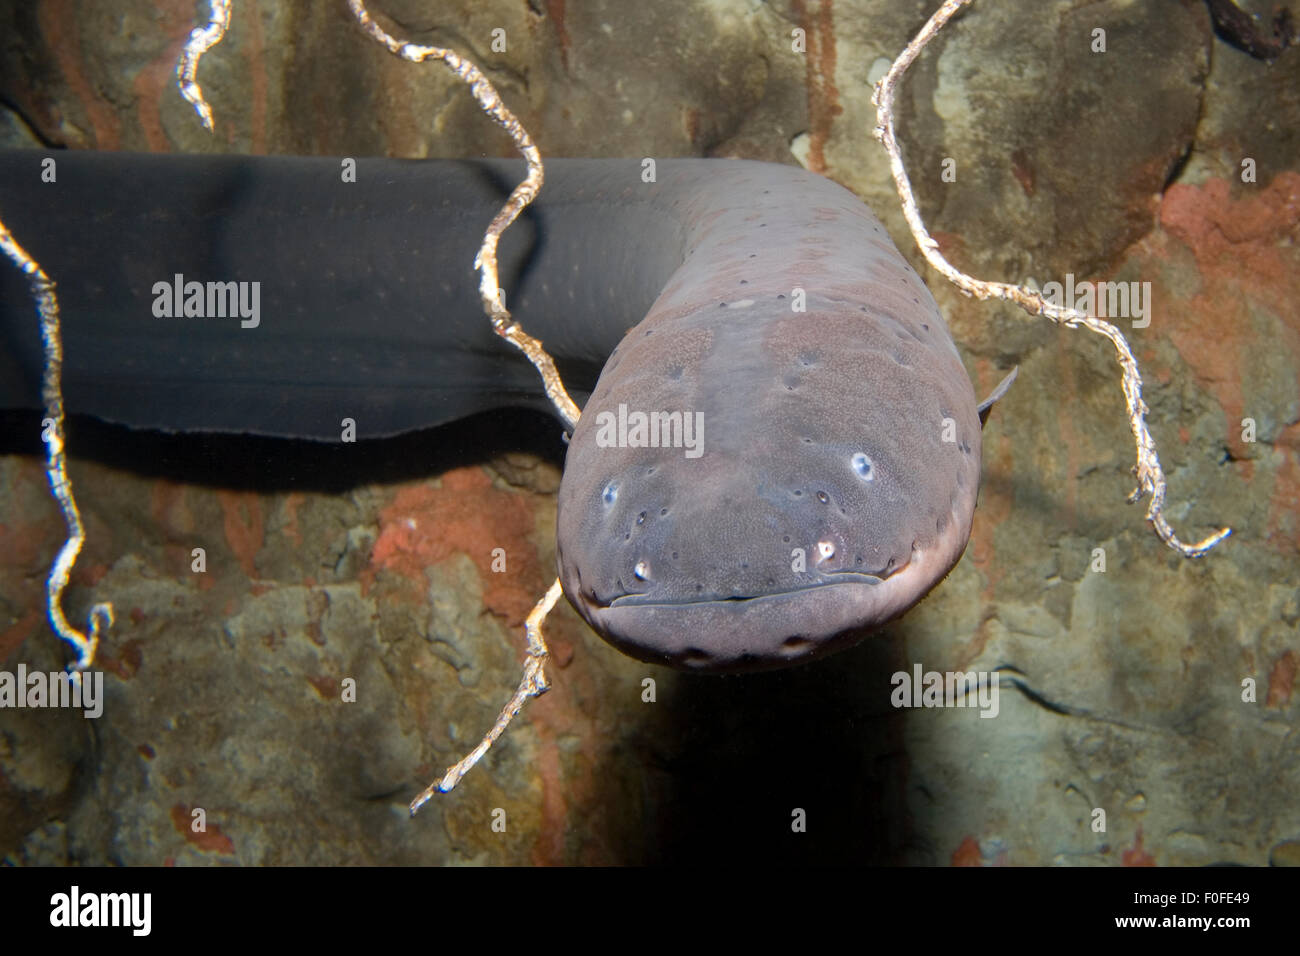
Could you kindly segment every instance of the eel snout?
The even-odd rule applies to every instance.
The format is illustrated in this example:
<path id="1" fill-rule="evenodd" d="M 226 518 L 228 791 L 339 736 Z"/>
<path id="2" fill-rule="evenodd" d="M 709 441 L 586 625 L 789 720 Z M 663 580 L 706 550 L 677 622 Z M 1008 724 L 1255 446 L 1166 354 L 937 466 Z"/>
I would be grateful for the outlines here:
<path id="1" fill-rule="evenodd" d="M 949 524 L 951 540 L 923 546 L 884 511 L 854 520 L 864 504 L 849 481 L 858 480 L 850 454 L 806 455 L 807 474 L 795 475 L 796 458 L 770 463 L 788 467 L 755 471 L 751 463 L 720 454 L 677 484 L 662 460 L 648 455 L 607 480 L 597 496 L 598 504 L 585 510 L 584 559 L 572 560 L 562 551 L 560 561 L 567 593 L 588 622 L 609 641 L 631 656 L 682 668 L 719 671 L 754 670 L 777 667 L 839 649 L 913 604 L 949 569 L 948 555 L 964 546 L 965 537 L 956 521 Z M 836 482 L 835 467 L 846 474 Z"/>

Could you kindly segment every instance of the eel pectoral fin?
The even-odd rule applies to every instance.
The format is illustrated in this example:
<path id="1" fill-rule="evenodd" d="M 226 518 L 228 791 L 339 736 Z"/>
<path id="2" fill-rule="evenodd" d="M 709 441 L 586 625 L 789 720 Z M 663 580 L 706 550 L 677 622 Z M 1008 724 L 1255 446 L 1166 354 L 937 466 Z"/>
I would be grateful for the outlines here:
<path id="1" fill-rule="evenodd" d="M 986 423 L 993 405 L 1005 395 L 1017 377 L 1018 371 L 1017 365 L 1001 382 L 988 397 L 977 406 L 977 411 L 982 428 Z"/>

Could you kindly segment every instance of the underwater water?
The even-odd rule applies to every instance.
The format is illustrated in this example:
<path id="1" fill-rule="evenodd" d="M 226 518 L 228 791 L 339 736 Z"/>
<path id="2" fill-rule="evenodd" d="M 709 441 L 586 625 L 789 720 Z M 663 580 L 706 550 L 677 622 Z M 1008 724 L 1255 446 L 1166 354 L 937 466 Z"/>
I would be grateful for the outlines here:
<path id="1" fill-rule="evenodd" d="M 925 51 L 905 80 L 897 112 L 905 156 L 929 227 L 956 265 L 989 280 L 1134 283 L 1133 314 L 1116 317 L 1142 367 L 1150 423 L 1169 481 L 1166 517 L 1187 540 L 1230 525 L 1234 535 L 1204 558 L 1182 559 L 1153 536 L 1130 492 L 1134 454 L 1112 349 L 1103 339 L 960 296 L 916 254 L 874 128 L 871 84 L 932 11 L 889 2 L 568 4 L 564 12 L 467 2 L 371 4 L 403 38 L 458 47 L 483 67 L 547 156 L 709 156 L 799 163 L 852 189 L 875 211 L 938 300 L 979 398 L 1018 364 L 1019 378 L 986 425 L 979 504 L 965 557 L 922 603 L 849 650 L 791 669 L 733 677 L 683 674 L 621 656 L 561 601 L 547 623 L 551 683 L 460 785 L 409 818 L 409 799 L 479 741 L 520 679 L 524 617 L 554 577 L 556 494 L 566 453 L 558 421 L 535 411 L 501 410 L 428 431 L 352 445 L 127 430 L 70 406 L 69 467 L 89 535 L 63 604 L 77 622 L 95 600 L 113 601 L 118 619 L 101 646 L 104 713 L 0 709 L 0 855 L 18 863 L 155 864 L 813 862 L 982 865 L 1294 864 L 1300 857 L 1300 693 L 1300 251 L 1300 54 L 1261 60 L 1215 36 L 1207 7 L 1086 2 L 976 3 Z M 217 127 L 205 133 L 172 81 L 193 4 L 2 4 L 4 147 L 344 156 L 512 156 L 510 144 L 438 65 L 402 63 L 361 35 L 342 4 L 236 0 L 230 32 L 199 70 Z M 64 531 L 42 471 L 39 412 L 5 409 L 0 420 L 0 668 L 57 671 L 67 656 L 44 618 L 44 578 Z M 896 687 L 917 672 L 999 674 L 997 706 L 897 707 Z M 0 315 L 0 330 L 37 318 Z"/>

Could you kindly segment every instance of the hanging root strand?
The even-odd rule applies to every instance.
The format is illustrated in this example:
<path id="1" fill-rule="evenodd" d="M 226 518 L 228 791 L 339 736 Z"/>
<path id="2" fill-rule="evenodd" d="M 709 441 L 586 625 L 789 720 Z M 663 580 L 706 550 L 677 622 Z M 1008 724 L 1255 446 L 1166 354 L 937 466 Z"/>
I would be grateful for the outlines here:
<path id="1" fill-rule="evenodd" d="M 982 281 L 958 270 L 940 253 L 938 244 L 928 232 L 920 214 L 897 141 L 893 109 L 897 87 L 907 69 L 938 31 L 971 0 L 946 0 L 879 80 L 872 98 L 877 108 L 877 125 L 874 132 L 889 155 L 891 171 L 907 223 L 924 258 L 962 292 L 979 300 L 994 298 L 1014 303 L 1031 315 L 1043 316 L 1067 328 L 1082 327 L 1107 338 L 1114 346 L 1122 372 L 1122 384 L 1130 426 L 1135 442 L 1137 488 L 1128 496 L 1131 503 L 1149 495 L 1146 519 L 1163 542 L 1186 557 L 1201 557 L 1232 533 L 1225 527 L 1195 543 L 1182 542 L 1162 514 L 1166 496 L 1166 480 L 1144 417 L 1150 411 L 1142 399 L 1140 369 L 1124 336 L 1115 326 L 1078 310 L 1055 305 L 1036 291 L 1014 284 Z"/>
<path id="2" fill-rule="evenodd" d="M 521 680 L 514 694 L 502 710 L 493 726 L 474 749 L 446 771 L 443 777 L 431 784 L 410 803 L 410 812 L 413 816 L 436 793 L 446 793 L 452 790 L 466 773 L 480 760 L 518 714 L 528 699 L 540 696 L 548 690 L 550 685 L 544 669 L 550 655 L 542 630 L 542 625 L 562 593 L 561 582 L 557 579 L 527 617 L 525 624 L 527 643 L 527 654 Z"/>
<path id="3" fill-rule="evenodd" d="M 213 113 L 196 78 L 199 62 L 203 55 L 222 40 L 229 26 L 231 14 L 231 0 L 209 0 L 209 19 L 207 24 L 193 29 L 178 60 L 176 71 L 177 84 L 182 97 L 195 109 L 204 128 L 210 132 L 214 130 Z"/>
<path id="4" fill-rule="evenodd" d="M 113 609 L 110 603 L 97 603 L 90 609 L 85 633 L 80 632 L 69 623 L 62 609 L 62 599 L 72 568 L 87 538 L 66 467 L 63 396 L 61 389 L 63 357 L 60 315 L 54 284 L 40 266 L 0 221 L 0 249 L 27 277 L 38 313 L 44 356 L 42 391 L 44 410 L 43 432 L 46 452 L 46 474 L 53 495 L 58 503 L 66 525 L 68 536 L 53 563 L 47 579 L 47 616 L 54 632 L 75 650 L 76 660 L 68 666 L 74 681 L 80 682 L 80 674 L 94 663 L 100 637 L 113 623 Z"/>
<path id="5" fill-rule="evenodd" d="M 362 31 L 394 55 L 411 62 L 440 61 L 468 86 L 483 112 L 507 132 L 527 163 L 527 173 L 488 226 L 473 266 L 480 272 L 480 301 L 495 333 L 523 352 L 539 372 L 547 395 L 571 433 L 581 413 L 566 391 L 551 356 L 546 352 L 541 341 L 528 335 L 506 309 L 499 286 L 497 248 L 501 236 L 541 189 L 545 177 L 540 152 L 518 119 L 508 110 L 490 81 L 473 63 L 449 49 L 402 42 L 390 35 L 371 18 L 362 0 L 346 0 Z M 550 656 L 540 627 L 562 593 L 560 582 L 556 580 L 526 619 L 527 656 L 520 684 L 493 726 L 476 747 L 418 795 L 409 805 L 412 816 L 437 793 L 448 793 L 487 752 L 530 698 L 540 696 L 550 688 L 544 667 Z"/>

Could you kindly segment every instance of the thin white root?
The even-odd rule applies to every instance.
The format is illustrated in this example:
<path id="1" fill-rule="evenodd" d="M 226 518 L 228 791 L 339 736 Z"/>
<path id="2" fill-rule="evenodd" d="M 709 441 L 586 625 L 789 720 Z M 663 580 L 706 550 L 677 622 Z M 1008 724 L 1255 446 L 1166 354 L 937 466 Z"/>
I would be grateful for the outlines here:
<path id="1" fill-rule="evenodd" d="M 931 265 L 967 295 L 980 300 L 995 298 L 1015 303 L 1031 315 L 1042 315 L 1068 328 L 1084 327 L 1111 340 L 1123 371 L 1122 385 L 1137 453 L 1135 472 L 1139 484 L 1127 499 L 1133 503 L 1148 493 L 1151 497 L 1146 516 L 1156 533 L 1167 545 L 1187 557 L 1201 557 L 1232 533 L 1226 527 L 1192 545 L 1180 541 L 1162 514 L 1166 493 L 1166 480 L 1157 455 L 1155 443 L 1144 421 L 1148 409 L 1141 396 L 1140 370 L 1124 336 L 1115 326 L 1078 310 L 1054 305 L 1037 292 L 1014 284 L 983 281 L 964 274 L 948 262 L 923 224 L 896 139 L 893 111 L 895 92 L 904 72 L 939 31 L 969 0 L 946 0 L 878 82 L 872 98 L 877 108 L 877 126 L 874 132 L 889 154 L 892 174 L 907 221 L 922 254 Z"/>
<path id="2" fill-rule="evenodd" d="M 419 794 L 410 804 L 410 812 L 413 816 L 435 793 L 450 792 L 461 779 L 487 752 L 528 700 L 546 692 L 550 685 L 545 673 L 545 665 L 550 656 L 542 631 L 542 625 L 562 593 L 561 583 L 557 578 L 527 617 L 525 625 L 527 638 L 527 655 L 521 680 L 514 694 L 501 712 L 492 728 L 472 751 L 447 770 L 441 779 L 433 783 Z"/>
<path id="3" fill-rule="evenodd" d="M 362 0 L 347 0 L 349 7 L 365 32 L 395 55 L 414 63 L 434 58 L 444 64 L 468 86 L 482 110 L 509 134 L 529 165 L 527 174 L 489 225 L 473 266 L 481 272 L 480 299 L 494 331 L 523 352 L 540 372 L 547 396 L 571 432 L 581 413 L 568 394 L 552 360 L 540 341 L 526 334 L 512 318 L 501 298 L 496 251 L 501 235 L 535 197 L 543 184 L 544 174 L 540 153 L 519 120 L 508 110 L 489 81 L 475 65 L 451 50 L 399 42 L 371 20 Z M 520 684 L 492 727 L 475 749 L 447 770 L 443 777 L 422 791 L 409 805 L 412 816 L 436 793 L 448 793 L 486 753 L 529 699 L 541 695 L 550 688 L 544 669 L 549 653 L 540 627 L 563 591 L 558 578 L 526 619 L 527 658 Z"/>
<path id="4" fill-rule="evenodd" d="M 579 410 L 566 391 L 553 362 L 540 341 L 528 335 L 512 318 L 501 299 L 496 252 L 500 236 L 535 197 L 543 184 L 544 174 L 540 153 L 522 124 L 506 107 L 491 83 L 475 65 L 450 49 L 425 46 L 397 41 L 372 20 L 362 0 L 347 0 L 350 9 L 365 32 L 395 55 L 412 62 L 434 59 L 442 62 L 460 79 L 468 85 L 482 110 L 508 133 L 528 164 L 527 174 L 489 225 L 473 266 L 480 271 L 480 299 L 494 331 L 524 353 L 541 374 L 546 394 L 571 432 L 577 421 Z"/>
<path id="5" fill-rule="evenodd" d="M 231 0 L 210 0 L 209 22 L 204 26 L 194 28 L 183 49 L 177 64 L 176 73 L 177 84 L 182 97 L 194 107 L 204 128 L 211 132 L 214 128 L 213 113 L 196 78 L 199 61 L 206 52 L 221 41 L 229 26 L 231 14 Z"/>
<path id="6" fill-rule="evenodd" d="M 52 493 L 58 502 L 69 533 L 53 564 L 47 579 L 47 615 L 54 632 L 75 650 L 78 659 L 68 667 L 77 682 L 81 672 L 93 665 L 101 634 L 113 625 L 113 609 L 110 603 L 97 603 L 89 611 L 86 634 L 69 625 L 62 609 L 61 600 L 72 568 L 85 542 L 85 532 L 66 469 L 64 433 L 64 417 L 61 376 L 63 358 L 59 309 L 53 283 L 39 265 L 16 240 L 4 224 L 0 221 L 0 249 L 27 276 L 39 316 L 45 363 L 42 386 L 44 408 L 43 435 L 46 447 L 46 473 Z"/>

